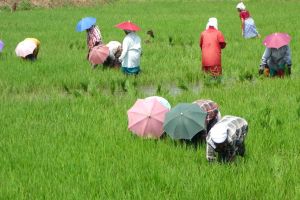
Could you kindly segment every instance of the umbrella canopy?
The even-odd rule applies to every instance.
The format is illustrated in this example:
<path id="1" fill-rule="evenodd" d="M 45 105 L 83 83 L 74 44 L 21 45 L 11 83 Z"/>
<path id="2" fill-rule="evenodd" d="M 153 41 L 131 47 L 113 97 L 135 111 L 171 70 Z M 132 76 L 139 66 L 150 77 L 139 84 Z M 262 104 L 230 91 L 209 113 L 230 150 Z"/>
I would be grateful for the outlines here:
<path id="1" fill-rule="evenodd" d="M 179 104 L 173 108 L 166 114 L 166 118 L 164 122 L 164 129 L 171 138 L 176 139 L 191 139 L 199 132 L 203 130 L 205 130 L 205 122 L 207 113 L 202 110 L 197 104 L 185 103 L 181 103 Z"/>
<path id="2" fill-rule="evenodd" d="M 115 25 L 115 27 L 123 30 L 134 31 L 139 31 L 140 29 L 140 27 L 139 27 L 135 24 L 129 21 L 125 21 L 127 22 L 123 22 L 119 24 Z"/>
<path id="3" fill-rule="evenodd" d="M 15 50 L 16 55 L 20 57 L 25 57 L 33 53 L 35 49 L 37 46 L 32 41 L 28 40 L 23 40 L 25 41 L 20 42 L 17 46 Z"/>
<path id="4" fill-rule="evenodd" d="M 104 63 L 104 62 L 107 58 L 109 54 L 109 48 L 107 46 L 103 45 L 100 45 L 93 47 L 89 54 L 89 59 L 90 63 L 95 64 L 100 64 Z"/>
<path id="5" fill-rule="evenodd" d="M 166 114 L 169 110 L 165 107 L 156 99 L 152 99 L 147 101 L 143 99 L 138 99 L 132 107 L 127 111 L 128 119 L 128 129 L 135 133 L 136 134 L 143 137 L 156 137 L 154 138 L 160 137 L 163 133 L 163 124 L 165 117 Z"/>
<path id="6" fill-rule="evenodd" d="M 158 96 L 152 96 L 145 98 L 146 102 L 148 100 L 156 99 L 164 106 L 170 110 L 171 109 L 171 105 L 170 104 L 165 98 Z"/>
<path id="7" fill-rule="evenodd" d="M 4 43 L 1 39 L 0 41 L 0 52 L 2 52 L 4 45 Z"/>
<path id="8" fill-rule="evenodd" d="M 264 45 L 269 48 L 277 48 L 277 49 L 285 45 L 288 45 L 291 39 L 291 37 L 286 33 L 274 33 L 267 36 L 266 37 L 263 42 Z"/>
<path id="9" fill-rule="evenodd" d="M 94 25 L 96 24 L 96 18 L 90 17 L 86 17 L 82 19 L 81 19 L 78 23 L 76 27 L 76 31 L 79 32 L 81 32 L 90 28 Z"/>

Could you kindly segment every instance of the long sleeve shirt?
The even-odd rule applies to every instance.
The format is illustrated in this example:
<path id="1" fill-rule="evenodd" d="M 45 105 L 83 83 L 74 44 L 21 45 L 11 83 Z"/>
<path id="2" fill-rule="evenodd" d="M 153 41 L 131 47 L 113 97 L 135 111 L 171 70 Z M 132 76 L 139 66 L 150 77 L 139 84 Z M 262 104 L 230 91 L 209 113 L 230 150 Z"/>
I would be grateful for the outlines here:
<path id="1" fill-rule="evenodd" d="M 122 43 L 122 53 L 119 59 L 122 63 L 122 67 L 132 68 L 141 66 L 140 65 L 140 58 L 142 50 L 141 45 L 141 40 L 139 36 L 134 32 L 132 32 L 127 34 Z"/>
<path id="2" fill-rule="evenodd" d="M 278 49 L 274 48 L 266 48 L 262 57 L 262 62 L 261 60 L 260 68 L 263 69 L 266 65 L 270 66 L 268 67 L 276 70 L 277 68 L 278 70 L 278 66 L 287 64 L 288 65 L 292 65 L 291 57 L 291 53 L 290 49 L 288 45 L 286 45 Z"/>
<path id="3" fill-rule="evenodd" d="M 242 118 L 234 116 L 231 116 L 227 115 L 222 118 L 217 124 L 212 127 L 208 134 L 206 139 L 207 141 L 206 156 L 207 160 L 212 161 L 216 160 L 217 157 L 216 146 L 211 137 L 211 135 L 213 132 L 222 130 L 227 132 L 227 140 L 228 144 L 225 149 L 221 152 L 217 152 L 224 155 L 228 158 L 234 157 L 237 149 L 237 143 L 243 143 L 247 133 L 248 129 L 248 124 L 246 120 Z"/>
<path id="4" fill-rule="evenodd" d="M 94 26 L 90 28 L 87 33 L 87 44 L 90 51 L 98 42 L 98 44 L 102 44 L 102 36 L 100 30 L 98 26 Z"/>
<path id="5" fill-rule="evenodd" d="M 221 49 L 225 48 L 226 44 L 223 34 L 218 30 L 212 27 L 209 27 L 209 28 L 201 33 L 199 45 L 202 51 L 202 66 L 221 66 Z"/>

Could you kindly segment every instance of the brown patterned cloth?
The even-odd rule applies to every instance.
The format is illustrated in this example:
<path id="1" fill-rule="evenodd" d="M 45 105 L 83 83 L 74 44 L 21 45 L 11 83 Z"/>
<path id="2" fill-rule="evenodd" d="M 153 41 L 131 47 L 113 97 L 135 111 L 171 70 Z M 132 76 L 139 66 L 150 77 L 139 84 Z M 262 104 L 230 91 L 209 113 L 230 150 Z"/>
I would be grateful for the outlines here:
<path id="1" fill-rule="evenodd" d="M 195 103 L 199 105 L 201 109 L 205 111 L 206 113 L 207 111 L 207 116 L 206 120 L 207 124 L 212 120 L 216 118 L 218 115 L 219 111 L 219 107 L 217 103 L 211 100 L 199 99 L 201 100 L 198 100 L 192 103 Z"/>

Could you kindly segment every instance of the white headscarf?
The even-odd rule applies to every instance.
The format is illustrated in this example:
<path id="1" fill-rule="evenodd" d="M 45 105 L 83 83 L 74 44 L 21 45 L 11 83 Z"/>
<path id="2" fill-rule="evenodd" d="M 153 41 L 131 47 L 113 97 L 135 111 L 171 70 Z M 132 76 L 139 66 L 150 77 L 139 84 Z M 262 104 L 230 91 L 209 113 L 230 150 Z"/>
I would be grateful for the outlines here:
<path id="1" fill-rule="evenodd" d="M 245 10 L 246 8 L 246 6 L 242 3 L 244 2 L 241 2 L 237 4 L 236 8 L 241 10 Z"/>
<path id="2" fill-rule="evenodd" d="M 210 131 L 211 140 L 215 143 L 222 143 L 226 140 L 228 135 L 227 133 L 227 129 L 228 127 L 222 123 L 218 123 L 220 124 L 216 124 Z"/>
<path id="3" fill-rule="evenodd" d="M 213 26 L 214 28 L 218 30 L 218 25 L 217 18 L 213 17 L 211 19 L 210 17 L 206 26 L 206 30 L 210 27 L 208 26 Z"/>

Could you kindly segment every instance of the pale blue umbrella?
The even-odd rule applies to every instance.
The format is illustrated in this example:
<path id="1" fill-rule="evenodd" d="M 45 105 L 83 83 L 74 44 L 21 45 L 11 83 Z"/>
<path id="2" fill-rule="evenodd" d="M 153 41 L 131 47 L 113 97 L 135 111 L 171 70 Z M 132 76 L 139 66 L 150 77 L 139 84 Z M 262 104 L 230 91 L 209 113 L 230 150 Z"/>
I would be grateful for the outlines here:
<path id="1" fill-rule="evenodd" d="M 96 24 L 96 18 L 90 17 L 86 17 L 82 19 L 81 19 L 78 23 L 76 27 L 76 31 L 79 32 L 81 32 L 90 28 L 94 25 Z"/>

